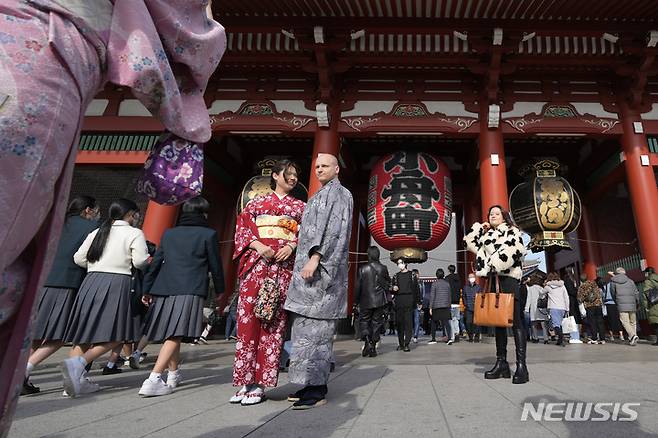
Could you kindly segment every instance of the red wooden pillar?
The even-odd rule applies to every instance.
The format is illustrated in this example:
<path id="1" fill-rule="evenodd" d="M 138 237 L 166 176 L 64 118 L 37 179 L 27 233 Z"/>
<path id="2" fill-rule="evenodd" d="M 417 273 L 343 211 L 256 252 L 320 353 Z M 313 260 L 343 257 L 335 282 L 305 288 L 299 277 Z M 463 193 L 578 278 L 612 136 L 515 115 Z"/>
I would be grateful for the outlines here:
<path id="1" fill-rule="evenodd" d="M 595 240 L 594 229 L 591 220 L 592 219 L 588 209 L 583 204 L 581 214 L 581 223 L 578 231 L 579 237 L 582 239 L 579 244 L 581 253 L 583 258 L 583 269 L 589 279 L 593 281 L 596 277 L 597 257 L 595 244 L 590 241 Z"/>
<path id="2" fill-rule="evenodd" d="M 340 113 L 337 109 L 332 109 L 331 114 L 330 127 L 326 128 L 317 127 L 315 133 L 313 150 L 308 194 L 309 198 L 321 188 L 321 184 L 315 175 L 315 165 L 317 157 L 319 153 L 326 153 L 338 157 L 340 150 L 340 140 L 338 132 L 338 125 Z"/>
<path id="3" fill-rule="evenodd" d="M 145 235 L 146 239 L 158 245 L 165 230 L 174 226 L 178 215 L 179 206 L 173 206 L 161 205 L 153 201 L 149 201 L 145 214 L 142 229 Z"/>
<path id="4" fill-rule="evenodd" d="M 658 204 L 658 192 L 653 167 L 649 165 L 643 165 L 641 161 L 642 156 L 650 157 L 646 137 L 643 133 L 635 133 L 634 122 L 641 122 L 640 114 L 635 110 L 630 109 L 626 103 L 619 103 L 623 133 L 621 139 L 622 146 L 625 156 L 624 164 L 626 169 L 627 181 L 642 255 L 648 266 L 658 267 L 658 217 L 655 212 Z"/>
<path id="5" fill-rule="evenodd" d="M 489 208 L 493 205 L 500 205 L 507 210 L 509 210 L 506 172 L 505 157 L 503 140 L 502 127 L 492 129 L 488 128 L 488 107 L 486 105 L 480 115 L 479 151 L 480 173 L 481 201 L 482 218 L 486 222 Z M 497 159 L 498 164 L 495 163 Z"/>

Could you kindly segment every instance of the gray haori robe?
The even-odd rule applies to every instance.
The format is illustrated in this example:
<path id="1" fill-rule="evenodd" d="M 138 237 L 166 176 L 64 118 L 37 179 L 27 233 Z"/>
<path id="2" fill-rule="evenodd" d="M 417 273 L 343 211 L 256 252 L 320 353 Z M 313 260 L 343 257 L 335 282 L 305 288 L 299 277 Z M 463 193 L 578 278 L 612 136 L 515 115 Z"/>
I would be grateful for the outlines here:
<path id="1" fill-rule="evenodd" d="M 299 233 L 297 250 L 292 279 L 287 294 L 285 309 L 300 315 L 316 319 L 339 319 L 347 317 L 348 260 L 352 218 L 353 202 L 351 193 L 335 178 L 324 186 L 309 200 L 303 215 Z M 321 257 L 320 263 L 312 279 L 308 282 L 301 277 L 301 271 L 313 253 L 319 253 Z"/>
<path id="2" fill-rule="evenodd" d="M 307 318 L 300 315 L 294 315 L 291 324 L 291 332 L 292 350 L 290 358 L 289 375 L 290 383 L 315 386 L 326 385 L 329 379 L 331 364 L 333 360 L 333 338 L 336 328 L 337 320 Z"/>

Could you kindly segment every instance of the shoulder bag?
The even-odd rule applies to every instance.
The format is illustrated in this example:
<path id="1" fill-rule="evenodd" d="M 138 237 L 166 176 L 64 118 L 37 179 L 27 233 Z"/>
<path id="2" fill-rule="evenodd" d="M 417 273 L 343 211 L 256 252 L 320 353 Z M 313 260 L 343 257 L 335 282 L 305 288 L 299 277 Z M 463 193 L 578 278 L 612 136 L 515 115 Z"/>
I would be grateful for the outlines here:
<path id="1" fill-rule="evenodd" d="M 478 326 L 495 327 L 511 327 L 513 324 L 514 294 L 501 291 L 499 279 L 497 275 L 495 277 L 495 291 L 491 287 L 491 278 L 487 277 L 483 291 L 476 294 L 475 298 L 474 315 L 474 324 Z"/>

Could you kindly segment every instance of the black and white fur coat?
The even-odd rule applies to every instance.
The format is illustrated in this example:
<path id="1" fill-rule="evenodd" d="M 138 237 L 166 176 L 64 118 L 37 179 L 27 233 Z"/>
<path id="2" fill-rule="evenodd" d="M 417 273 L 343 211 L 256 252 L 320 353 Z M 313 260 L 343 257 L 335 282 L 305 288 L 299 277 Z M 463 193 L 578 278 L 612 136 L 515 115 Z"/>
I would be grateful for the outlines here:
<path id="1" fill-rule="evenodd" d="M 475 222 L 464 239 L 467 249 L 476 254 L 475 270 L 477 276 L 484 277 L 493 273 L 503 276 L 508 276 L 520 280 L 523 274 L 522 267 L 523 260 L 527 252 L 522 239 L 521 231 L 516 226 L 510 226 L 505 223 L 501 224 L 496 228 L 490 228 L 486 233 L 481 223 Z"/>

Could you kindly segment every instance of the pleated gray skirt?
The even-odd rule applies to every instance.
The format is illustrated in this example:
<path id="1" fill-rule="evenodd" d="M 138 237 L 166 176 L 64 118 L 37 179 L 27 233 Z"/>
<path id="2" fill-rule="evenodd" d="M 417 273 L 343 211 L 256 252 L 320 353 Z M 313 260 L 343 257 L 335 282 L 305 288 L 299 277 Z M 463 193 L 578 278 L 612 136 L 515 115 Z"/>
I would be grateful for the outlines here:
<path id="1" fill-rule="evenodd" d="M 160 342 L 173 337 L 179 337 L 183 338 L 183 342 L 189 342 L 200 337 L 203 329 L 203 311 L 204 297 L 193 295 L 155 296 L 154 294 L 153 302 L 150 306 L 145 319 L 144 328 L 144 333 L 150 342 Z"/>
<path id="2" fill-rule="evenodd" d="M 41 294 L 38 303 L 38 308 L 33 331 L 33 340 L 42 342 L 63 340 L 65 335 L 67 324 L 76 295 L 76 290 L 68 288 L 42 287 Z"/>
<path id="3" fill-rule="evenodd" d="M 130 299 L 131 281 L 131 275 L 97 272 L 90 272 L 85 278 L 76 297 L 67 326 L 65 340 L 74 344 L 97 344 L 109 342 L 132 342 L 138 340 L 141 331 L 139 317 L 133 317 L 132 304 Z"/>

